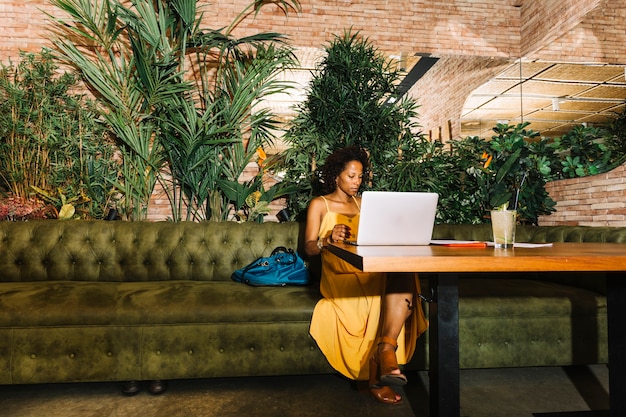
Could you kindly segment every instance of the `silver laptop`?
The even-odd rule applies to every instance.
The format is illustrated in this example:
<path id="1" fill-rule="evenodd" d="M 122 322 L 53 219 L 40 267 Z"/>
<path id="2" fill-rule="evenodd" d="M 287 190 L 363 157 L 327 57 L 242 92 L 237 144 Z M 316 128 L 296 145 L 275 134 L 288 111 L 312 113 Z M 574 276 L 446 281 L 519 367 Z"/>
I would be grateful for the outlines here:
<path id="1" fill-rule="evenodd" d="M 429 245 L 432 236 L 438 200 L 438 193 L 417 192 L 364 191 L 362 197 L 358 232 L 356 241 L 345 242 L 359 246 L 384 245 Z"/>

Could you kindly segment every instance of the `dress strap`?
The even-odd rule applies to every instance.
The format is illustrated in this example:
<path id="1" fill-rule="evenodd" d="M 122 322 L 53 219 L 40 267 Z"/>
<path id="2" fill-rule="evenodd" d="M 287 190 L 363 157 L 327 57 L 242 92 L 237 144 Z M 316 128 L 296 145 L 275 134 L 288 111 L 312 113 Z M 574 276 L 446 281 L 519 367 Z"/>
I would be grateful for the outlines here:
<path id="1" fill-rule="evenodd" d="M 330 210 L 327 199 L 323 196 L 319 196 L 324 200 L 326 206 L 327 212 L 330 212 Z M 352 196 L 352 198 L 354 201 L 360 213 L 360 206 L 358 202 L 358 201 L 355 196 Z"/>
<path id="2" fill-rule="evenodd" d="M 324 200 L 326 206 L 327 212 L 330 212 L 330 210 L 327 199 L 323 196 L 319 196 Z"/>
<path id="3" fill-rule="evenodd" d="M 360 207 L 358 201 L 354 195 L 352 197 L 360 213 Z"/>

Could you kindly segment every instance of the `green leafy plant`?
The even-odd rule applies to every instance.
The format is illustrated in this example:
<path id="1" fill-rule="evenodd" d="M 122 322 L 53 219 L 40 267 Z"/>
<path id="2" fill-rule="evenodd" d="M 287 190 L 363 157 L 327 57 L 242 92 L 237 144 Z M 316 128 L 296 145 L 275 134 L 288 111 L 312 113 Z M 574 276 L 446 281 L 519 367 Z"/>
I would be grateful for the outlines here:
<path id="1" fill-rule="evenodd" d="M 609 167 L 613 168 L 626 162 L 626 109 L 619 113 L 614 113 L 615 117 L 603 125 L 603 129 L 605 136 L 605 143 L 611 152 L 611 158 L 609 162 Z"/>
<path id="2" fill-rule="evenodd" d="M 539 216 L 553 212 L 555 203 L 549 196 L 545 190 L 546 179 L 549 175 L 551 170 L 549 159 L 536 152 L 533 143 L 543 141 L 539 137 L 539 133 L 525 128 L 530 124 L 526 122 L 513 126 L 498 123 L 494 129 L 495 134 L 484 146 L 484 152 L 482 156 L 482 165 L 469 172 L 476 179 L 480 198 L 480 209 L 485 213 L 492 209 L 506 207 L 517 210 L 520 221 L 527 223 L 536 224 Z"/>
<path id="3" fill-rule="evenodd" d="M 605 139 L 605 133 L 603 129 L 589 126 L 578 125 L 566 134 L 556 139 L 552 145 L 561 158 L 562 171 L 560 173 L 560 177 L 580 177 L 590 175 L 595 175 L 601 172 L 606 172 L 609 168 L 609 162 L 612 158 L 611 153 L 611 149 L 604 143 Z"/>
<path id="4" fill-rule="evenodd" d="M 37 193 L 41 197 L 55 208 L 56 217 L 61 220 L 66 220 L 74 218 L 77 212 L 76 206 L 88 204 L 90 200 L 85 194 L 68 198 L 60 188 L 56 190 L 56 193 L 52 193 L 34 186 L 32 187 Z"/>
<path id="5" fill-rule="evenodd" d="M 460 146 L 451 147 L 439 141 L 429 141 L 422 135 L 416 135 L 413 140 L 404 142 L 401 147 L 401 157 L 395 165 L 391 168 L 389 178 L 389 189 L 403 191 L 419 191 L 434 192 L 439 195 L 439 206 L 446 209 L 438 210 L 436 221 L 440 223 L 475 223 L 483 221 L 476 215 L 476 210 L 472 208 L 476 203 L 475 197 L 476 185 L 466 180 L 466 170 L 471 162 L 475 157 L 476 151 L 474 147 L 469 154 Z"/>
<path id="6" fill-rule="evenodd" d="M 219 62 L 215 83 L 211 84 L 203 77 L 201 85 L 210 86 L 210 91 L 206 91 L 200 96 L 210 98 L 200 103 L 206 114 L 210 115 L 209 126 L 224 126 L 226 131 L 214 135 L 214 144 L 206 148 L 206 155 L 212 157 L 203 164 L 196 166 L 179 166 L 187 175 L 195 173 L 199 176 L 206 176 L 209 188 L 193 188 L 194 182 L 185 182 L 182 190 L 191 190 L 197 195 L 202 195 L 206 189 L 219 194 L 221 199 L 215 201 L 210 213 L 212 218 L 224 220 L 228 219 L 232 213 L 238 213 L 244 208 L 242 202 L 252 193 L 258 191 L 265 196 L 271 195 L 264 189 L 261 177 L 251 181 L 241 182 L 240 177 L 249 165 L 257 161 L 264 148 L 273 143 L 275 132 L 281 130 L 273 114 L 267 108 L 255 105 L 272 95 L 286 91 L 290 86 L 276 79 L 278 72 L 294 66 L 296 61 L 291 49 L 281 44 L 281 36 L 274 34 L 259 34 L 252 38 L 235 41 L 227 38 L 216 43 L 207 42 L 197 53 L 199 61 L 207 62 L 211 56 Z M 282 183 L 272 186 L 274 192 L 284 187 Z M 231 44 L 239 45 L 234 49 Z M 231 187 L 235 183 L 239 184 L 235 187 Z"/>
<path id="7" fill-rule="evenodd" d="M 369 150 L 373 171 L 365 185 L 365 189 L 404 191 L 431 191 L 439 194 L 440 209 L 436 220 L 441 223 L 481 223 L 486 221 L 489 208 L 509 202 L 517 206 L 524 222 L 536 223 L 538 215 L 552 212 L 554 204 L 545 191 L 545 179 L 550 171 L 552 149 L 538 138 L 538 133 L 526 129 L 528 123 L 516 126 L 499 125 L 494 128 L 496 134 L 489 142 L 478 138 L 468 138 L 445 145 L 439 142 L 426 140 L 415 120 L 417 116 L 417 106 L 408 96 L 395 101 L 395 86 L 400 76 L 368 40 L 360 37 L 357 33 L 347 32 L 341 37 L 336 37 L 326 49 L 327 54 L 314 75 L 306 100 L 298 106 L 298 113 L 284 139 L 290 147 L 282 154 L 281 166 L 285 173 L 285 181 L 296 186 L 301 191 L 289 197 L 289 208 L 294 218 L 302 219 L 311 196 L 319 192 L 316 186 L 316 169 L 332 151 L 340 147 L 357 144 Z"/>
<path id="8" fill-rule="evenodd" d="M 284 181 L 301 191 L 289 197 L 289 208 L 294 218 L 303 218 L 310 197 L 320 191 L 315 186 L 315 171 L 336 148 L 352 145 L 360 145 L 369 151 L 373 174 L 366 182 L 365 187 L 371 189 L 388 189 L 394 173 L 393 169 L 400 157 L 399 148 L 413 139 L 413 133 L 418 127 L 415 121 L 417 106 L 414 101 L 405 96 L 399 99 L 396 95 L 396 85 L 400 79 L 400 74 L 393 64 L 366 38 L 361 37 L 357 32 L 347 31 L 341 36 L 336 36 L 325 49 L 326 55 L 318 66 L 311 82 L 306 99 L 297 106 L 297 114 L 284 138 L 289 148 L 282 153 L 278 170 L 284 172 Z"/>
<path id="9" fill-rule="evenodd" d="M 137 70 L 142 61 L 133 54 L 143 46 L 137 42 L 137 33 L 154 29 L 155 21 L 148 22 L 144 25 L 138 24 L 138 14 L 146 10 L 131 10 L 114 1 L 64 0 L 52 0 L 52 4 L 66 13 L 70 18 L 52 17 L 56 23 L 55 29 L 57 36 L 53 40 L 60 59 L 76 69 L 92 92 L 96 95 L 99 113 L 110 132 L 116 139 L 121 159 L 122 175 L 112 183 L 123 195 L 118 207 L 127 219 L 139 220 L 145 218 L 149 199 L 156 181 L 156 172 L 162 167 L 161 146 L 154 139 L 156 127 L 149 111 L 151 99 L 157 100 L 160 91 L 158 87 L 177 77 L 166 61 L 154 79 L 146 77 Z M 153 37 L 154 49 L 158 47 L 160 37 Z M 172 94 L 167 90 L 163 94 Z"/>
<path id="10" fill-rule="evenodd" d="M 225 220 L 232 209 L 231 201 L 219 187 L 219 180 L 237 180 L 245 168 L 253 159 L 257 148 L 272 141 L 271 130 L 275 125 L 270 111 L 256 106 L 267 96 L 284 90 L 286 86 L 275 78 L 277 72 L 293 64 L 296 60 L 290 50 L 282 45 L 283 36 L 276 33 L 263 33 L 238 39 L 230 33 L 244 18 L 257 13 L 265 4 L 273 4 L 285 12 L 300 9 L 297 0 L 255 0 L 244 9 L 226 29 L 203 29 L 201 25 L 206 19 L 196 0 L 135 0 L 130 3 L 119 0 L 51 0 L 70 18 L 55 18 L 57 35 L 55 44 L 61 58 L 78 70 L 88 86 L 98 97 L 100 114 L 118 141 L 124 170 L 116 186 L 124 196 L 121 209 L 127 219 L 144 219 L 155 184 L 161 182 L 170 200 L 173 220 Z"/>
<path id="11" fill-rule="evenodd" d="M 113 157 L 114 149 L 91 106 L 91 102 L 79 94 L 71 92 L 79 87 L 75 76 L 67 72 L 60 72 L 51 52 L 45 49 L 37 54 L 22 53 L 18 65 L 3 65 L 0 71 L 0 178 L 1 187 L 15 197 L 28 198 L 38 189 L 45 193 L 53 193 L 58 189 L 63 189 L 68 198 L 85 195 L 87 201 L 80 212 L 80 217 L 101 218 L 113 199 L 110 193 L 111 185 L 107 183 L 117 178 L 119 170 Z"/>

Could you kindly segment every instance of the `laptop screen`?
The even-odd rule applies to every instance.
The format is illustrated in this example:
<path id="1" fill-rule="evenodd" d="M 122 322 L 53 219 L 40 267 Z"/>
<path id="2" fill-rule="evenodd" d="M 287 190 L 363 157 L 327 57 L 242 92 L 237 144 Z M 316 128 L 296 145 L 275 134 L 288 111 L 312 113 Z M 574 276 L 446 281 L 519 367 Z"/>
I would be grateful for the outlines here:
<path id="1" fill-rule="evenodd" d="M 431 242 L 438 201 L 438 193 L 416 192 L 365 191 L 362 195 L 360 218 L 356 241 L 356 245 L 427 245 Z"/>

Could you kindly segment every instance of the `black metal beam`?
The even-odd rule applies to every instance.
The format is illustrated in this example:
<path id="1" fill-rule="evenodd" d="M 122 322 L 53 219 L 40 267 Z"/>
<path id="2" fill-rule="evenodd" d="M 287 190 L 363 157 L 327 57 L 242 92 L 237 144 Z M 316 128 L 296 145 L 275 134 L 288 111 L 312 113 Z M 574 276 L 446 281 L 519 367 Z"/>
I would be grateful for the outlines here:
<path id="1" fill-rule="evenodd" d="M 422 55 L 416 64 L 411 69 L 397 87 L 393 96 L 386 102 L 390 103 L 394 102 L 400 99 L 403 95 L 407 93 L 412 86 L 437 62 L 439 58 L 433 57 L 426 55 Z"/>

